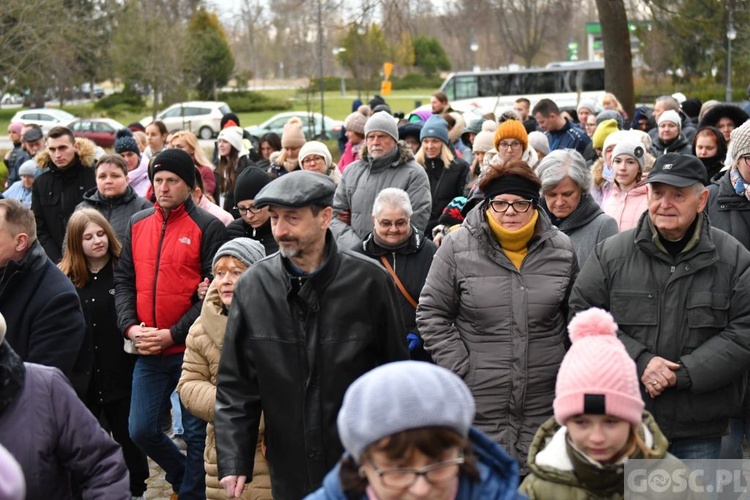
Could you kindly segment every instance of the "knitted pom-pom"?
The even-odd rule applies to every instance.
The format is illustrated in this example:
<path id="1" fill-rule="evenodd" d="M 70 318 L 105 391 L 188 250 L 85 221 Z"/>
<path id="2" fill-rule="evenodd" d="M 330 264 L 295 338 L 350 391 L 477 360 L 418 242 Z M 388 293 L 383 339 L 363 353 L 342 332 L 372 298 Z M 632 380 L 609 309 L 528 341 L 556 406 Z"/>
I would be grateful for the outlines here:
<path id="1" fill-rule="evenodd" d="M 127 128 L 117 129 L 115 136 L 116 140 L 122 137 L 133 137 L 133 135 L 132 131 Z"/>
<path id="2" fill-rule="evenodd" d="M 285 123 L 284 129 L 290 128 L 295 126 L 301 128 L 302 126 L 302 121 L 299 117 L 295 116 L 291 118 L 290 118 L 286 124 Z"/>
<path id="3" fill-rule="evenodd" d="M 357 113 L 358 112 L 367 117 L 368 117 L 372 114 L 372 110 L 369 105 L 363 104 L 357 109 Z"/>
<path id="4" fill-rule="evenodd" d="M 495 132 L 497 128 L 497 123 L 491 120 L 487 120 L 483 122 L 482 127 L 482 131 L 487 132 Z"/>
<path id="5" fill-rule="evenodd" d="M 587 310 L 577 313 L 568 326 L 571 341 L 575 342 L 580 339 L 588 336 L 607 335 L 615 336 L 618 326 L 610 313 L 602 309 L 596 308 L 592 308 Z"/>

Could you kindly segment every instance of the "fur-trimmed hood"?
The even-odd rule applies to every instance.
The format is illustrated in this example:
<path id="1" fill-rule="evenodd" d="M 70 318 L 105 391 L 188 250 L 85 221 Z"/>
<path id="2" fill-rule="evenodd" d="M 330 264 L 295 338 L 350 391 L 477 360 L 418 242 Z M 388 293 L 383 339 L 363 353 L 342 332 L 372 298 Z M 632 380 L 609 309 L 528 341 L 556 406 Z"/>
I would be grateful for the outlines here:
<path id="1" fill-rule="evenodd" d="M 79 148 L 78 155 L 83 166 L 88 167 L 93 167 L 96 163 L 96 145 L 88 139 L 78 137 L 76 140 Z M 33 157 L 38 169 L 42 170 L 46 169 L 51 161 L 49 152 L 46 148 Z"/>
<path id="2" fill-rule="evenodd" d="M 399 149 L 399 154 L 394 164 L 403 164 L 415 159 L 414 158 L 414 155 L 410 147 L 403 141 L 398 141 L 397 146 Z M 371 159 L 368 153 L 366 142 L 363 142 L 359 150 L 359 156 L 362 161 L 369 163 Z"/>

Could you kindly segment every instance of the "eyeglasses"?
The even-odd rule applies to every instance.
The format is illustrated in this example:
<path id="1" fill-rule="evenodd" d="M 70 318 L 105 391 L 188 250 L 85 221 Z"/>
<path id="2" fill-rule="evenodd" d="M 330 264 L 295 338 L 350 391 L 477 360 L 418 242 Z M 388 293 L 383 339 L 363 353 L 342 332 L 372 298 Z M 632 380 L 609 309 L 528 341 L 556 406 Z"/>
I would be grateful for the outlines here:
<path id="1" fill-rule="evenodd" d="M 522 143 L 518 141 L 514 141 L 508 142 L 503 141 L 498 143 L 498 150 L 503 149 L 507 150 L 509 149 L 516 150 L 520 148 L 522 144 Z"/>
<path id="2" fill-rule="evenodd" d="M 460 471 L 459 466 L 465 462 L 464 456 L 449 460 L 433 464 L 420 469 L 406 468 L 400 468 L 385 470 L 379 469 L 371 460 L 371 464 L 375 472 L 379 477 L 383 486 L 387 488 L 403 490 L 412 486 L 420 476 L 424 477 L 426 481 L 432 484 L 440 483 L 456 477 Z"/>
<path id="3" fill-rule="evenodd" d="M 394 227 L 398 229 L 402 229 L 406 228 L 409 224 L 409 219 L 400 219 L 396 221 L 388 221 L 390 220 L 381 221 L 380 219 L 376 219 L 379 225 L 386 228 Z"/>
<path id="4" fill-rule="evenodd" d="M 262 208 L 257 208 L 254 206 L 249 207 L 235 206 L 234 209 L 238 211 L 241 215 L 245 215 L 248 212 L 255 214 L 262 212 Z"/>
<path id="5" fill-rule="evenodd" d="M 313 155 L 311 155 L 306 157 L 302 160 L 302 164 L 310 164 L 321 163 L 325 162 L 325 158 L 321 156 Z"/>
<path id="6" fill-rule="evenodd" d="M 497 213 L 505 213 L 508 209 L 512 207 L 516 213 L 524 213 L 528 211 L 533 204 L 533 200 L 519 200 L 511 202 L 506 201 L 502 200 L 490 200 L 489 204 L 493 211 Z"/>

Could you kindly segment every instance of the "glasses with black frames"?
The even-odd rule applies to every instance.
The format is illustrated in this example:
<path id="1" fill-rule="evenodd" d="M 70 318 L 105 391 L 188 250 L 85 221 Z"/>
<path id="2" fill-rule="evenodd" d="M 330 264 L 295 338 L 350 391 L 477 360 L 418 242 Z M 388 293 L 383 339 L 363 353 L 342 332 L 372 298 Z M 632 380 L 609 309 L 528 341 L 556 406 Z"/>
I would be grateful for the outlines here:
<path id="1" fill-rule="evenodd" d="M 421 475 L 429 484 L 439 484 L 455 477 L 459 474 L 461 464 L 465 462 L 464 456 L 461 456 L 456 458 L 433 464 L 420 469 L 408 468 L 398 468 L 383 470 L 379 469 L 371 460 L 371 464 L 375 472 L 379 477 L 382 484 L 386 488 L 402 490 L 411 487 Z"/>
<path id="2" fill-rule="evenodd" d="M 533 204 L 533 200 L 519 200 L 511 202 L 503 200 L 491 200 L 488 202 L 493 211 L 497 213 L 505 213 L 508 209 L 512 207 L 515 212 L 520 213 L 525 213 L 531 208 Z"/>

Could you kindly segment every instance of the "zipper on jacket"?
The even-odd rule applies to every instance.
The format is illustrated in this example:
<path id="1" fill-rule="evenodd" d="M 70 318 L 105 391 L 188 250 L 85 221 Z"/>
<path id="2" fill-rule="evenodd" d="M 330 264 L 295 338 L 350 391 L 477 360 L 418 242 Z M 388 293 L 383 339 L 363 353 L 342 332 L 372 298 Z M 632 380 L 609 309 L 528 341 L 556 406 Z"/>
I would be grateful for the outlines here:
<path id="1" fill-rule="evenodd" d="M 157 325 L 157 316 L 156 318 L 157 310 L 156 305 L 157 285 L 160 262 L 161 253 L 166 230 L 167 224 L 167 218 L 165 218 L 163 224 L 157 253 L 157 257 L 155 266 L 153 288 L 153 304 L 154 326 L 155 328 Z"/>
<path id="2" fill-rule="evenodd" d="M 396 272 L 396 253 L 394 252 L 392 252 L 393 267 L 394 275 Z"/>

